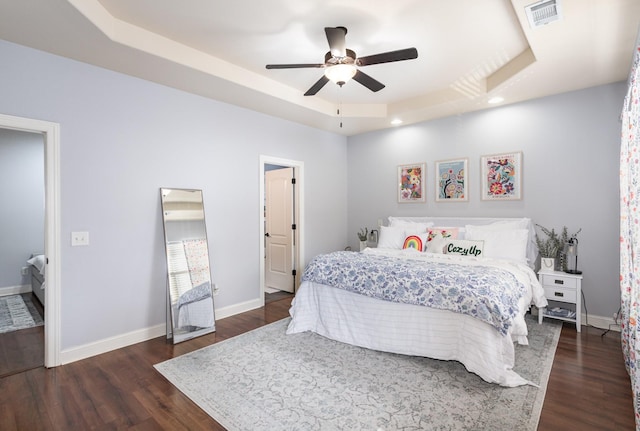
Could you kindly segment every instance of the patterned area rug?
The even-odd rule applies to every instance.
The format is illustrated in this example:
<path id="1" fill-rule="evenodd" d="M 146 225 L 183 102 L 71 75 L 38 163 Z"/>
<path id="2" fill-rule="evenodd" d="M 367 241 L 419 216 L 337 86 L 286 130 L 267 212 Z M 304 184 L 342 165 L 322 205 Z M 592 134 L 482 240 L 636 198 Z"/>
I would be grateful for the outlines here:
<path id="1" fill-rule="evenodd" d="M 485 382 L 474 374 L 469 373 L 459 362 L 443 361 L 378 352 L 333 341 L 312 333 L 285 335 L 285 331 L 289 318 L 156 365 L 156 369 L 217 421 L 229 430 L 396 430 L 400 429 L 457 430 L 536 430 L 561 327 L 559 322 L 546 321 L 540 326 L 532 319 L 528 319 L 530 346 L 516 346 L 516 372 L 541 387 L 526 386 L 507 388 Z"/>
<path id="2" fill-rule="evenodd" d="M 4 333 L 37 326 L 43 325 L 44 321 L 29 298 L 18 294 L 14 295 L 0 297 L 0 333 Z"/>

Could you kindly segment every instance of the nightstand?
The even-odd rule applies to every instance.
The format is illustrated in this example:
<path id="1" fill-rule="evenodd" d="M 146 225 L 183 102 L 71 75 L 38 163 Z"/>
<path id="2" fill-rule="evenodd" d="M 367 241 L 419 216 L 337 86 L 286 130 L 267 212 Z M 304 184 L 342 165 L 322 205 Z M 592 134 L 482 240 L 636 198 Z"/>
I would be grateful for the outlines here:
<path id="1" fill-rule="evenodd" d="M 540 271 L 538 274 L 540 282 L 544 290 L 547 300 L 575 304 L 575 318 L 557 316 L 548 314 L 547 308 L 540 308 L 538 316 L 539 323 L 542 323 L 543 317 L 552 318 L 575 323 L 577 332 L 581 332 L 581 301 L 582 297 L 581 290 L 582 274 L 573 274 L 557 271 Z"/>

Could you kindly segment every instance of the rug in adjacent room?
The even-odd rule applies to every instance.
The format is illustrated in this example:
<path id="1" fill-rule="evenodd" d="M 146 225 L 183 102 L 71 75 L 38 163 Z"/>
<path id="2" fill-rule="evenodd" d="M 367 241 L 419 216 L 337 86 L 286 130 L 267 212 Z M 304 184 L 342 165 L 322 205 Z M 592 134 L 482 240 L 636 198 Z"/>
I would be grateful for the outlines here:
<path id="1" fill-rule="evenodd" d="M 362 430 L 435 429 L 476 430 L 536 430 L 561 327 L 558 322 L 545 321 L 541 326 L 528 317 L 530 346 L 516 346 L 516 371 L 525 378 L 539 385 L 507 388 L 487 383 L 455 361 L 444 361 L 379 352 L 333 341 L 313 333 L 284 335 L 290 319 L 287 318 L 255 330 L 156 365 L 156 369 L 200 407 L 228 430 Z"/>
<path id="2" fill-rule="evenodd" d="M 0 333 L 4 333 L 33 327 L 43 325 L 44 321 L 29 298 L 24 298 L 19 294 L 0 297 Z"/>

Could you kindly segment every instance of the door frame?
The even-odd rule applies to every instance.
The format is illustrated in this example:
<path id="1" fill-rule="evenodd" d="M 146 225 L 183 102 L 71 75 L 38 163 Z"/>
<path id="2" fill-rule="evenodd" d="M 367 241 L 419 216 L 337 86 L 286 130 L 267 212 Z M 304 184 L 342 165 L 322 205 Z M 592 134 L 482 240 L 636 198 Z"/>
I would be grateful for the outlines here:
<path id="1" fill-rule="evenodd" d="M 259 174 L 260 181 L 259 204 L 259 242 L 260 294 L 260 304 L 264 307 L 265 279 L 265 252 L 264 241 L 265 229 L 264 225 L 265 221 L 264 209 L 265 195 L 265 165 L 277 165 L 285 167 L 294 167 L 296 182 L 294 206 L 294 211 L 296 215 L 296 229 L 294 233 L 295 243 L 296 244 L 294 258 L 296 273 L 296 278 L 294 282 L 294 293 L 301 273 L 302 264 L 304 261 L 304 230 L 305 226 L 304 215 L 304 162 L 264 155 L 260 155 Z"/>
<path id="2" fill-rule="evenodd" d="M 44 251 L 48 261 L 46 266 L 45 313 L 44 344 L 44 366 L 48 368 L 60 365 L 60 304 L 61 300 L 60 289 L 61 284 L 60 243 L 60 124 L 39 120 L 0 114 L 0 128 L 10 129 L 27 132 L 42 134 L 44 139 L 45 155 L 44 167 L 45 171 L 45 228 Z"/>

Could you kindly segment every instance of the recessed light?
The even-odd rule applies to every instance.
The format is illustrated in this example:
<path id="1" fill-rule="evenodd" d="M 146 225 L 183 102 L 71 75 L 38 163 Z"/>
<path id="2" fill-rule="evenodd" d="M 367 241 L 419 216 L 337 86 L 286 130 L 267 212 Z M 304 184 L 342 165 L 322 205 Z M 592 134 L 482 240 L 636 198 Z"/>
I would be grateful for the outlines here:
<path id="1" fill-rule="evenodd" d="M 504 101 L 504 98 L 502 97 L 497 96 L 489 99 L 488 102 L 490 104 L 496 104 L 500 103 Z"/>
<path id="2" fill-rule="evenodd" d="M 391 122 L 392 125 L 399 125 L 403 123 L 404 122 L 400 119 L 393 119 Z"/>

